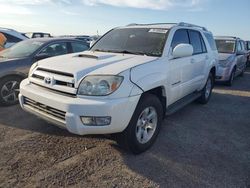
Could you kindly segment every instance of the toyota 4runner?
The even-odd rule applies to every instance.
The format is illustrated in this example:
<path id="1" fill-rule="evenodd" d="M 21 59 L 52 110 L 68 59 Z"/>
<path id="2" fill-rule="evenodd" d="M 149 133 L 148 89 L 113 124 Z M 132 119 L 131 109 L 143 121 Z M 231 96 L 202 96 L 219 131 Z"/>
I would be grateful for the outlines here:
<path id="1" fill-rule="evenodd" d="M 115 134 L 118 142 L 134 153 L 141 153 L 150 147 L 158 135 L 163 118 L 167 115 L 171 114 L 185 105 L 195 100 L 203 104 L 209 101 L 214 83 L 218 54 L 212 33 L 203 27 L 185 23 L 177 24 L 133 24 L 123 27 L 116 28 L 108 32 L 93 45 L 89 51 L 42 60 L 32 66 L 29 73 L 29 77 L 21 83 L 20 88 L 19 101 L 23 109 L 67 130 L 72 133 L 81 135 L 96 134 Z"/>

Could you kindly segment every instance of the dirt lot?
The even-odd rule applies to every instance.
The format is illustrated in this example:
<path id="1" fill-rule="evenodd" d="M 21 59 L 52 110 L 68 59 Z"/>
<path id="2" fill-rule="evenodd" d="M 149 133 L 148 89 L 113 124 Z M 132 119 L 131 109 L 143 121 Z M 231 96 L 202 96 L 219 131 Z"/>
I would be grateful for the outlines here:
<path id="1" fill-rule="evenodd" d="M 107 136 L 94 136 L 82 137 L 73 135 L 22 111 L 19 106 L 15 106 L 7 108 L 0 108 L 0 187 L 102 187 L 211 187 L 250 187 L 250 68 L 243 78 L 237 78 L 233 87 L 217 86 L 209 104 L 204 106 L 194 103 L 189 105 L 173 115 L 165 119 L 160 135 L 155 145 L 147 152 L 138 156 L 126 153 L 116 145 L 114 141 Z"/>

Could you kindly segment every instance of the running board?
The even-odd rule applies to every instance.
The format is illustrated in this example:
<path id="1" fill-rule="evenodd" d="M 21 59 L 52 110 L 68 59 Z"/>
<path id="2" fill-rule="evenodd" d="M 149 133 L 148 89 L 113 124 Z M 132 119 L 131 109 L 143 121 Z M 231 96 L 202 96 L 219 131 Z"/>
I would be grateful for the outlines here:
<path id="1" fill-rule="evenodd" d="M 165 115 L 167 116 L 172 114 L 179 110 L 185 106 L 189 104 L 200 97 L 201 96 L 201 92 L 197 92 L 190 94 L 181 99 L 176 102 L 172 104 L 167 108 L 166 113 Z"/>

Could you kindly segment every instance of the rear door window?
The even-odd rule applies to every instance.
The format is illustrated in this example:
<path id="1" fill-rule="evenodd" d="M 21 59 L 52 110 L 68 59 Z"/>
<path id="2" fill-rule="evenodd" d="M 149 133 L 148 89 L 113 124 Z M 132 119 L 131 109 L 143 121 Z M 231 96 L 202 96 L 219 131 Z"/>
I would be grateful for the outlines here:
<path id="1" fill-rule="evenodd" d="M 75 53 L 85 51 L 89 49 L 90 48 L 86 45 L 80 43 L 74 42 L 72 42 L 71 45 L 72 45 L 72 49 L 73 53 Z"/>
<path id="2" fill-rule="evenodd" d="M 201 40 L 202 35 L 201 37 L 201 35 L 198 31 L 190 30 L 189 31 L 190 43 L 193 47 L 194 51 L 193 53 L 194 55 L 203 53 L 204 52 Z"/>

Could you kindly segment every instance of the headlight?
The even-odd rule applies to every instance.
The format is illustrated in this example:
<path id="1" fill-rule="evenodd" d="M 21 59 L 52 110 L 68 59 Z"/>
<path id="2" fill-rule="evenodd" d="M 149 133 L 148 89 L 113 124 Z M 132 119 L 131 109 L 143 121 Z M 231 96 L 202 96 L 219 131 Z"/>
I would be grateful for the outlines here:
<path id="1" fill-rule="evenodd" d="M 37 66 L 39 64 L 35 63 L 31 66 L 31 67 L 29 71 L 28 77 L 29 76 L 30 77 L 33 71 Z"/>
<path id="2" fill-rule="evenodd" d="M 103 96 L 108 95 L 112 93 L 119 88 L 123 80 L 123 77 L 121 76 L 103 75 L 98 75 L 94 76 L 88 76 L 83 79 L 78 89 L 78 95 L 98 96 Z"/>

